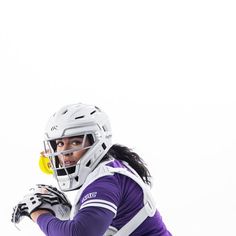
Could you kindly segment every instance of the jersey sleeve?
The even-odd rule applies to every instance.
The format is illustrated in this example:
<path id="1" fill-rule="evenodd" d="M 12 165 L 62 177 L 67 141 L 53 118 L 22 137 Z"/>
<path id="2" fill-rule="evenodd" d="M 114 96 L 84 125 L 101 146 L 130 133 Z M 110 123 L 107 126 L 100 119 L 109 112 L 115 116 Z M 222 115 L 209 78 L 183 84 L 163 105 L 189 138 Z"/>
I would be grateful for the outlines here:
<path id="1" fill-rule="evenodd" d="M 117 212 L 117 208 L 121 200 L 121 191 L 119 183 L 117 177 L 116 179 L 116 175 L 111 175 L 113 176 L 108 176 L 102 177 L 98 179 L 91 184 L 84 190 L 78 203 L 80 211 L 81 210 L 90 207 L 101 208 L 106 209 L 112 212 L 113 213 L 113 217 L 115 217 Z"/>
<path id="2" fill-rule="evenodd" d="M 46 236 L 82 236 L 86 235 L 93 236 L 104 235 L 104 234 L 111 223 L 112 222 L 113 214 L 108 210 L 100 208 L 94 209 L 96 208 L 88 208 L 85 210 L 81 210 L 73 220 L 68 220 L 62 221 L 55 217 L 51 214 L 44 214 L 38 217 L 37 223 Z"/>
<path id="3" fill-rule="evenodd" d="M 43 214 L 38 218 L 37 222 L 42 231 L 48 236 L 82 236 L 87 235 L 92 236 L 103 235 L 106 231 L 115 216 L 117 211 L 117 207 L 120 201 L 120 188 L 117 179 L 113 176 L 105 176 L 98 179 L 85 188 L 78 202 L 79 209 L 77 213 L 72 220 L 68 220 L 64 221 L 58 219 L 51 214 Z"/>

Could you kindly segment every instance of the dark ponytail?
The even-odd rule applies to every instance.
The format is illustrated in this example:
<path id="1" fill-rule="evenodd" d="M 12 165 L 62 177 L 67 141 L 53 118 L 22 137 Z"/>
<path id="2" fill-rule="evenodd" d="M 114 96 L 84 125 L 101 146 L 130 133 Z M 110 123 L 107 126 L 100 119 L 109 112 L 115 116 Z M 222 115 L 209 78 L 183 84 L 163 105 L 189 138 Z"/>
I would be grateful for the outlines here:
<path id="1" fill-rule="evenodd" d="M 143 180 L 146 184 L 150 185 L 151 184 L 150 179 L 151 175 L 144 162 L 139 156 L 138 154 L 134 152 L 130 149 L 128 147 L 116 144 L 114 144 L 109 150 L 106 156 L 112 155 L 111 156 L 114 158 L 118 160 L 126 161 L 138 174 Z"/>

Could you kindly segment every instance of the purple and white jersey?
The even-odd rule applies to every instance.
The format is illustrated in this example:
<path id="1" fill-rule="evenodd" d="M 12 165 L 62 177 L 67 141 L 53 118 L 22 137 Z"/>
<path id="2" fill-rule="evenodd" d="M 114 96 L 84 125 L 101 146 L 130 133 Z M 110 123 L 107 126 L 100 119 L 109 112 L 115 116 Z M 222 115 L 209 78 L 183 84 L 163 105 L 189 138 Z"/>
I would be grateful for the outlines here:
<path id="1" fill-rule="evenodd" d="M 108 228 L 118 231 L 134 217 L 144 205 L 142 188 L 132 179 L 127 176 L 117 173 L 102 176 L 86 184 L 79 190 L 78 199 L 75 204 L 74 211 L 74 217 L 70 220 L 62 221 L 49 214 L 43 214 L 38 218 L 37 222 L 44 233 L 49 236 L 69 236 L 67 235 L 75 236 L 84 235 L 93 236 L 114 235 L 112 234 L 105 234 Z M 130 235 L 135 236 L 149 235 L 150 236 L 171 236 L 171 235 L 166 228 L 158 211 L 156 211 L 154 216 L 146 218 Z M 114 160 L 106 163 L 106 165 L 113 168 L 128 168 L 120 161 Z"/>

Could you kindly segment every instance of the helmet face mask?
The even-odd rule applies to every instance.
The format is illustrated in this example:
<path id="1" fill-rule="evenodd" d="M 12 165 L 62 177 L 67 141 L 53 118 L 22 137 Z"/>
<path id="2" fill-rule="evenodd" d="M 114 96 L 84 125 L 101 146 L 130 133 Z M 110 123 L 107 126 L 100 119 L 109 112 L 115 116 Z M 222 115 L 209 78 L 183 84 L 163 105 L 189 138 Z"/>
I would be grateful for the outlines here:
<path id="1" fill-rule="evenodd" d="M 105 113 L 93 106 L 82 104 L 77 104 L 73 105 L 70 105 L 61 109 L 50 119 L 46 129 L 46 138 L 44 142 L 45 155 L 49 158 L 52 170 L 61 190 L 68 191 L 78 188 L 83 184 L 87 177 L 99 163 L 111 146 L 111 134 L 110 125 Z M 68 145 L 68 149 L 57 147 L 57 142 L 65 139 L 69 140 L 80 136 L 81 144 L 72 146 Z M 76 156 L 80 156 L 80 158 L 75 159 Z"/>
<path id="2" fill-rule="evenodd" d="M 49 140 L 45 140 L 44 143 L 44 152 L 49 158 L 61 155 L 65 155 L 70 154 L 74 152 L 84 150 L 90 148 L 94 143 L 94 138 L 92 134 L 88 134 L 84 133 L 83 134 L 79 134 L 75 136 L 73 136 L 63 137 L 59 139 Z M 76 147 L 64 150 L 58 151 L 57 150 L 57 142 L 65 138 L 70 138 L 68 139 L 75 138 L 79 138 L 83 140 L 80 144 L 81 145 L 76 145 Z M 88 146 L 87 144 L 85 147 L 85 143 L 88 138 L 89 140 L 90 145 Z M 92 136 L 92 140 L 91 138 Z"/>
<path id="3" fill-rule="evenodd" d="M 65 168 L 69 166 L 67 162 L 65 161 L 65 157 L 70 156 L 69 159 L 70 159 L 69 163 L 77 164 L 76 163 L 80 160 L 76 160 L 73 155 L 74 153 L 76 154 L 79 152 L 85 152 L 93 146 L 94 142 L 92 141 L 87 141 L 89 136 L 91 136 L 91 134 L 82 134 L 84 135 L 80 135 L 68 137 L 65 137 L 69 139 L 82 139 L 82 143 L 75 145 L 76 146 L 71 148 L 60 150 L 58 150 L 57 145 L 59 145 L 59 143 L 63 143 L 63 139 L 65 139 L 65 138 L 47 141 L 44 141 L 44 152 L 45 156 L 49 158 L 51 161 L 51 166 L 53 170 L 56 170 L 60 168 Z"/>

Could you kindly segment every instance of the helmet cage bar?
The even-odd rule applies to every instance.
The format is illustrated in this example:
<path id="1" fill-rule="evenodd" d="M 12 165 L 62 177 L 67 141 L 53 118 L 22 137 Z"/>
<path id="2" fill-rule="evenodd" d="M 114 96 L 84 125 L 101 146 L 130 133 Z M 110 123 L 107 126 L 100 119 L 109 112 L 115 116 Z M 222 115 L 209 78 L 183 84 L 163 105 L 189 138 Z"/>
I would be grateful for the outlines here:
<path id="1" fill-rule="evenodd" d="M 59 163 L 59 166 L 61 167 L 57 167 L 56 164 L 54 170 L 56 170 L 60 168 L 67 168 L 75 165 L 80 162 L 80 160 L 75 164 L 70 166 L 65 164 L 64 159 L 62 156 L 61 161 L 62 159 L 62 163 Z M 80 148 L 74 148 L 67 151 L 71 151 L 70 152 L 66 154 L 68 154 L 78 151 L 90 149 L 92 146 L 86 146 L 88 147 Z M 59 157 L 57 156 L 59 155 L 55 155 L 48 157 L 52 159 L 53 157 L 54 159 Z M 62 152 L 60 155 L 65 156 Z M 60 153 L 59 151 L 58 153 Z"/>
<path id="2" fill-rule="evenodd" d="M 96 142 L 96 139 L 94 134 L 89 132 L 90 133 L 83 132 L 85 133 L 80 133 L 68 136 L 59 137 L 54 139 L 46 140 L 45 139 L 43 143 L 44 145 L 44 155 L 47 157 L 52 157 L 60 155 L 65 155 L 75 151 L 78 151 L 84 148 L 84 146 L 86 139 L 89 135 L 91 135 L 93 139 L 93 142 L 89 147 L 93 146 Z M 56 144 L 56 140 L 60 140 L 64 138 L 68 138 L 79 137 L 79 136 L 83 136 L 83 140 L 81 145 L 82 146 L 71 149 L 70 149 L 63 151 L 57 152 L 56 153 L 55 148 L 57 148 L 52 146 L 52 142 L 55 142 L 55 146 Z"/>
<path id="3" fill-rule="evenodd" d="M 85 147 L 84 147 L 81 145 L 82 146 L 70 149 L 63 151 L 56 152 L 50 153 L 45 153 L 45 156 L 48 157 L 56 157 L 60 155 L 65 155 L 70 154 L 74 152 L 82 150 L 87 149 L 93 146 L 94 145 L 92 145 Z"/>
<path id="4" fill-rule="evenodd" d="M 88 134 L 82 134 L 74 135 L 67 138 L 71 138 L 79 136 L 83 136 L 83 140 L 82 143 L 79 147 L 72 148 L 67 150 L 59 151 L 54 151 L 54 149 L 51 144 L 52 141 L 60 140 L 62 138 L 60 138 L 53 140 L 48 141 L 44 141 L 44 144 L 45 156 L 49 158 L 52 170 L 56 171 L 61 169 L 65 169 L 72 166 L 76 166 L 80 161 L 80 160 L 75 164 L 70 166 L 66 165 L 65 164 L 64 159 L 63 157 L 61 158 L 62 162 L 63 163 L 59 163 L 59 159 L 58 156 L 66 156 L 66 155 L 71 154 L 74 152 L 85 150 L 88 150 L 99 142 L 99 140 L 95 140 L 91 145 L 85 147 L 85 142 L 88 137 L 88 135 L 92 135 L 94 141 L 94 135 L 90 133 Z"/>
<path id="5" fill-rule="evenodd" d="M 67 175 L 68 176 L 69 174 L 73 174 L 75 172 L 76 166 L 76 165 L 72 166 L 69 166 L 65 168 L 57 168 L 56 170 L 57 176 L 63 176 Z"/>

